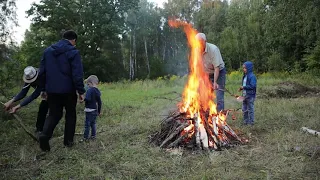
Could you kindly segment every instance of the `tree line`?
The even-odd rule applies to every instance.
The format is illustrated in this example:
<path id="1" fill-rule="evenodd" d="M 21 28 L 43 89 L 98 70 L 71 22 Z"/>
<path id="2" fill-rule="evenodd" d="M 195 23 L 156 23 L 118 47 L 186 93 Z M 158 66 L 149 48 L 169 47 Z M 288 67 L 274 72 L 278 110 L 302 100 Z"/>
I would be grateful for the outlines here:
<path id="1" fill-rule="evenodd" d="M 183 75 L 188 74 L 188 46 L 184 32 L 180 29 L 173 29 L 168 26 L 168 18 L 175 18 L 189 22 L 200 32 L 206 33 L 208 41 L 218 46 L 226 63 L 227 71 L 238 70 L 243 62 L 247 60 L 254 61 L 256 72 L 279 71 L 286 71 L 294 73 L 307 71 L 319 75 L 320 64 L 319 60 L 320 54 L 320 0 L 285 0 L 281 1 L 273 0 L 184 0 L 168 0 L 161 8 L 145 0 L 43 0 L 39 4 L 33 4 L 26 14 L 33 20 L 29 30 L 25 32 L 25 38 L 21 45 L 11 45 L 1 39 L 1 45 L 6 47 L 6 53 L 1 47 L 1 63 L 9 67 L 8 62 L 21 64 L 18 66 L 14 65 L 15 68 L 30 65 L 38 67 L 43 50 L 61 38 L 61 34 L 64 30 L 73 29 L 78 33 L 77 47 L 80 51 L 84 66 L 85 75 L 96 74 L 103 82 L 117 81 L 123 79 L 139 79 L 154 78 L 170 74 Z M 0 5 L 6 4 L 6 14 L 2 7 L 1 19 L 14 19 L 14 0 L 2 0 Z M 9 33 L 4 33 L 11 29 L 6 29 L 1 37 L 11 37 Z M 7 27 L 4 22 L 0 27 Z"/>

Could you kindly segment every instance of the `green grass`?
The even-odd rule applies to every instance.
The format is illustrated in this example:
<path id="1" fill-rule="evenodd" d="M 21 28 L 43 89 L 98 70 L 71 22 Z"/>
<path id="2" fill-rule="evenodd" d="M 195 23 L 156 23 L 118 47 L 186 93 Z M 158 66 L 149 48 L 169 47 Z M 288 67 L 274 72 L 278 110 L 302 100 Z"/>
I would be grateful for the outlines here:
<path id="1" fill-rule="evenodd" d="M 228 123 L 243 136 L 249 138 L 249 143 L 241 146 L 218 152 L 204 153 L 184 151 L 182 155 L 175 155 L 152 145 L 148 141 L 148 136 L 159 128 L 159 122 L 167 115 L 170 110 L 174 109 L 180 98 L 186 78 L 174 78 L 168 79 L 160 79 L 152 81 L 120 82 L 100 85 L 103 101 L 103 116 L 98 119 L 98 131 L 97 140 L 86 143 L 77 143 L 73 148 L 64 148 L 62 144 L 63 139 L 58 137 L 63 136 L 64 118 L 55 130 L 54 137 L 50 142 L 52 147 L 51 153 L 42 154 L 37 143 L 33 142 L 23 131 L 11 116 L 1 113 L 0 130 L 1 135 L 0 142 L 1 146 L 0 171 L 0 179 L 320 179 L 320 139 L 311 135 L 302 133 L 299 128 L 306 126 L 319 131 L 320 99 L 318 95 L 294 98 L 267 98 L 258 96 L 255 106 L 256 124 L 252 127 L 241 127 L 241 114 L 237 115 L 238 119 L 234 121 L 228 118 Z M 290 76 L 286 74 L 275 75 L 269 74 L 258 75 L 258 93 L 262 92 L 276 90 L 281 82 L 297 82 L 305 86 L 315 87 L 320 80 L 307 76 Z M 31 131 L 34 126 L 38 103 L 33 103 L 18 112 Z M 235 93 L 241 82 L 241 73 L 232 73 L 227 80 L 227 88 Z M 84 119 L 83 104 L 78 105 L 78 120 L 76 132 L 82 133 Z M 234 98 L 226 94 L 226 108 L 237 108 L 242 106 Z M 80 140 L 82 136 L 76 135 L 76 142 Z"/>

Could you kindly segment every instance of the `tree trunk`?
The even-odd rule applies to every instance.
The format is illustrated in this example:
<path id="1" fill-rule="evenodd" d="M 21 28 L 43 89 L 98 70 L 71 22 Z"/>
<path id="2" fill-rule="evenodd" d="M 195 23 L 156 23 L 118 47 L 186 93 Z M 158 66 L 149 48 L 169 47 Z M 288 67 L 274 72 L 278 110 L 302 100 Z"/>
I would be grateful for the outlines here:
<path id="1" fill-rule="evenodd" d="M 130 50 L 129 54 L 130 62 L 130 80 L 133 80 L 134 78 L 134 64 L 132 63 L 134 63 L 133 59 L 133 55 L 132 40 L 132 36 L 130 36 L 130 47 L 129 52 Z"/>
<path id="2" fill-rule="evenodd" d="M 147 41 L 145 37 L 144 40 L 145 52 L 146 58 L 146 62 L 148 74 L 147 75 L 148 79 L 150 76 L 150 65 L 148 55 L 147 45 Z"/>
<path id="3" fill-rule="evenodd" d="M 163 55 L 162 59 L 164 63 L 165 60 L 166 50 L 166 42 L 164 42 Z"/>
<path id="4" fill-rule="evenodd" d="M 121 42 L 121 56 L 123 67 L 125 70 L 126 68 L 126 63 L 125 60 L 126 62 L 125 54 L 125 50 L 124 52 L 125 47 L 124 42 L 122 37 Z"/>
<path id="5" fill-rule="evenodd" d="M 136 56 L 137 58 L 136 47 L 136 31 L 134 27 L 133 43 L 133 51 L 134 65 L 134 74 L 138 73 L 137 72 L 137 60 Z"/>

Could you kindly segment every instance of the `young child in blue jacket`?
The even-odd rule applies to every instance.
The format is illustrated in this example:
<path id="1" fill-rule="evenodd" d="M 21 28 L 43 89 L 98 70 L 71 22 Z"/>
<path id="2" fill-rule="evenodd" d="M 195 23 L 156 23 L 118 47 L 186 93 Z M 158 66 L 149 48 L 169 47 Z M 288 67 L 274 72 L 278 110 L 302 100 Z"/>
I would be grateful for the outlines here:
<path id="1" fill-rule="evenodd" d="M 243 68 L 244 74 L 242 80 L 242 85 L 239 90 L 241 91 L 242 89 L 242 94 L 244 98 L 242 106 L 243 116 L 243 121 L 244 125 L 253 125 L 254 123 L 254 103 L 256 95 L 256 91 L 257 81 L 256 77 L 253 72 L 253 63 L 249 61 L 247 61 L 243 64 Z"/>
<path id="2" fill-rule="evenodd" d="M 96 121 L 98 114 L 100 117 L 101 113 L 101 104 L 102 106 L 101 97 L 101 93 L 97 87 L 97 86 L 99 82 L 98 77 L 94 75 L 91 75 L 85 80 L 88 87 L 85 97 L 84 102 L 85 100 L 85 110 L 84 110 L 86 114 L 85 122 L 84 135 L 84 139 L 82 140 L 88 140 L 89 138 L 89 134 L 91 128 L 91 139 L 95 139 L 96 137 Z"/>

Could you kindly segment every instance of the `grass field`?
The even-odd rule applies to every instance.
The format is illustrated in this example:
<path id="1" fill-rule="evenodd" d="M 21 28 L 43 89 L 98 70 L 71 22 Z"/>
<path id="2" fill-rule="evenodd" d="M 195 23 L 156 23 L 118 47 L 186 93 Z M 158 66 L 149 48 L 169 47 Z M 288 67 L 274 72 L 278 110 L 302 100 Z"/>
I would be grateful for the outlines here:
<path id="1" fill-rule="evenodd" d="M 98 135 L 95 141 L 80 143 L 81 135 L 76 135 L 76 145 L 71 148 L 64 148 L 62 144 L 63 138 L 64 119 L 58 124 L 51 142 L 51 152 L 45 154 L 40 151 L 38 144 L 26 135 L 14 118 L 1 110 L 0 131 L 1 135 L 0 142 L 0 179 L 269 179 L 320 179 L 320 138 L 308 134 L 302 133 L 300 129 L 304 126 L 320 131 L 320 110 L 320 80 L 307 75 L 293 76 L 286 74 L 267 74 L 258 75 L 258 95 L 255 105 L 255 125 L 251 127 L 241 126 L 241 115 L 234 121 L 229 118 L 228 123 L 235 129 L 241 132 L 241 136 L 246 137 L 250 140 L 248 144 L 222 151 L 206 153 L 193 152 L 181 150 L 182 153 L 173 154 L 152 145 L 148 141 L 148 136 L 158 130 L 160 121 L 167 116 L 169 111 L 175 108 L 180 99 L 187 78 L 174 77 L 132 82 L 122 82 L 100 85 L 103 101 L 103 116 L 98 119 Z M 35 102 L 17 112 L 31 132 L 35 125 L 38 103 Z M 232 72 L 227 79 L 227 88 L 235 93 L 241 82 L 241 72 Z M 78 104 L 78 120 L 76 132 L 82 134 L 84 121 L 83 104 Z M 226 108 L 238 108 L 242 105 L 226 93 L 225 98 Z"/>

